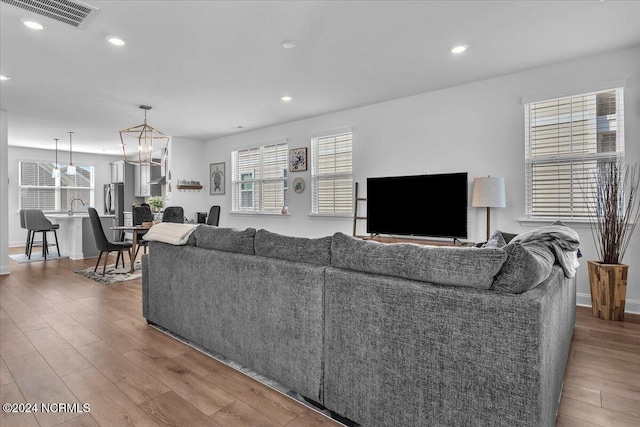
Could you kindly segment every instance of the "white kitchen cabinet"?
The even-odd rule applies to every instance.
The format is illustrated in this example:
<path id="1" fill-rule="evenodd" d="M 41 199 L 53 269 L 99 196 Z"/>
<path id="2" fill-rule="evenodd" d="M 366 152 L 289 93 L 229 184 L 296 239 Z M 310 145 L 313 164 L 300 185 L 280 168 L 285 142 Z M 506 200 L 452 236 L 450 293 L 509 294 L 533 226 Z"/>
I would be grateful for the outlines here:
<path id="1" fill-rule="evenodd" d="M 147 197 L 160 195 L 160 189 L 159 185 L 155 185 L 149 184 L 149 181 L 154 178 L 156 173 L 160 171 L 160 167 L 145 165 L 136 165 L 134 175 L 135 175 L 134 182 L 134 187 L 135 197 Z"/>
<path id="2" fill-rule="evenodd" d="M 117 161 L 111 163 L 111 183 L 125 182 L 126 177 L 125 174 L 125 161 Z"/>

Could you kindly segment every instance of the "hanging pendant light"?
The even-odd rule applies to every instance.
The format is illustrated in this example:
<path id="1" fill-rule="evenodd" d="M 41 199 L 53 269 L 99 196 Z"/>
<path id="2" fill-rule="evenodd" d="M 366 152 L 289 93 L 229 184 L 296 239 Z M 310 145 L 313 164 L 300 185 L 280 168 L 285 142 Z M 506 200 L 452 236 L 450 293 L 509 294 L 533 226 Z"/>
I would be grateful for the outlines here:
<path id="1" fill-rule="evenodd" d="M 162 153 L 166 152 L 170 137 L 147 124 L 147 113 L 152 107 L 140 104 L 139 108 L 144 110 L 144 124 L 125 129 L 119 131 L 124 160 L 128 163 L 138 165 L 161 166 L 163 163 Z M 137 153 L 133 152 L 127 153 L 127 141 L 134 141 L 132 145 L 137 143 Z M 154 158 L 154 151 L 158 151 L 157 158 Z"/>
<path id="2" fill-rule="evenodd" d="M 75 175 L 76 173 L 76 168 L 73 164 L 72 159 L 72 135 L 74 132 L 69 131 L 70 143 L 70 147 L 69 151 L 70 157 L 69 165 L 68 163 L 66 174 L 69 175 Z"/>
<path id="3" fill-rule="evenodd" d="M 58 143 L 59 139 L 58 138 L 54 138 L 55 142 L 55 166 L 52 172 L 52 178 L 59 178 L 61 175 L 61 173 L 58 162 Z"/>

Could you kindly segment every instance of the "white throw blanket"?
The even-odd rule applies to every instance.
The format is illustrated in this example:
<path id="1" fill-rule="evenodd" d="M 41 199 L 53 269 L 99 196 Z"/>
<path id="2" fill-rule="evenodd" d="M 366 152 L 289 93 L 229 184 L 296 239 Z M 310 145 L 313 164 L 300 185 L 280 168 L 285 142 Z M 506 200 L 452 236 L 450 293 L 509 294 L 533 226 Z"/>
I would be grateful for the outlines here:
<path id="1" fill-rule="evenodd" d="M 577 232 L 569 227 L 558 225 L 550 225 L 552 226 L 541 227 L 521 234 L 515 237 L 511 242 L 520 242 L 524 245 L 539 246 L 548 248 L 555 256 L 558 263 L 563 269 L 565 276 L 569 278 L 574 277 L 576 273 L 576 269 L 579 265 L 577 257 L 577 252 L 579 248 L 579 237 Z"/>
<path id="2" fill-rule="evenodd" d="M 157 241 L 175 245 L 183 245 L 187 242 L 189 237 L 198 225 L 194 224 L 182 224 L 178 223 L 162 222 L 163 223 L 158 223 L 152 226 L 146 234 L 142 238 L 147 241 Z"/>

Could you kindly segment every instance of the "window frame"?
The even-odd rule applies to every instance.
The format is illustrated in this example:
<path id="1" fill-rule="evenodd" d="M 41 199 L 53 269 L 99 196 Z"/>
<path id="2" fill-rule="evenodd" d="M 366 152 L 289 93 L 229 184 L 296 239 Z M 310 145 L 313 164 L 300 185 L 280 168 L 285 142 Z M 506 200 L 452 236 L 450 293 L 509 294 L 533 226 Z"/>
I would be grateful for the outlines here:
<path id="1" fill-rule="evenodd" d="M 353 154 L 353 145 L 354 137 L 352 128 L 345 128 L 313 134 L 310 141 L 311 149 L 311 216 L 336 217 L 353 217 L 354 208 L 353 193 L 354 195 Z M 346 134 L 350 134 L 350 172 L 328 173 L 324 173 L 318 172 L 321 168 L 320 162 L 321 158 L 319 154 L 319 140 L 326 138 L 335 138 Z M 322 179 L 350 179 L 351 185 L 350 184 L 349 211 L 336 211 L 336 201 L 334 196 L 332 203 L 332 207 L 333 212 L 328 212 L 325 208 L 321 208 L 319 188 L 319 184 Z"/>
<path id="2" fill-rule="evenodd" d="M 73 190 L 89 191 L 89 201 L 83 200 L 87 206 L 95 206 L 95 182 L 96 168 L 95 164 L 82 162 L 76 164 L 77 171 L 83 168 L 91 168 L 90 183 L 89 187 L 67 186 L 61 185 L 62 178 L 67 172 L 62 171 L 60 177 L 54 178 L 54 185 L 35 185 L 23 184 L 23 164 L 29 163 L 39 165 L 45 165 L 50 166 L 52 170 L 55 166 L 55 163 L 50 161 L 29 159 L 18 159 L 18 203 L 19 209 L 23 209 L 23 199 L 22 194 L 23 190 L 37 189 L 44 190 L 53 190 L 54 194 L 54 209 L 44 209 L 39 202 L 37 207 L 31 207 L 27 209 L 40 209 L 44 212 L 60 212 L 65 211 L 62 207 L 62 191 L 75 191 Z M 61 164 L 58 166 L 62 169 L 63 165 Z M 50 172 L 46 172 L 48 173 L 50 177 Z"/>
<path id="3" fill-rule="evenodd" d="M 560 219 L 567 222 L 582 223 L 590 222 L 590 216 L 587 212 L 591 203 L 584 197 L 584 192 L 581 185 L 591 185 L 591 180 L 599 162 L 610 162 L 615 161 L 624 164 L 625 158 L 624 113 L 624 86 L 617 84 L 595 90 L 576 93 L 567 93 L 546 99 L 537 99 L 524 102 L 525 160 L 525 215 L 526 221 L 554 221 Z M 596 96 L 593 115 L 595 119 L 595 131 L 588 135 L 595 140 L 595 152 L 589 152 L 552 155 L 535 157 L 532 153 L 533 144 L 532 137 L 533 120 L 531 116 L 532 106 L 557 101 L 567 101 L 571 107 L 570 112 L 565 114 L 568 118 L 564 120 L 558 119 L 557 123 L 568 123 L 570 131 L 569 136 L 569 146 L 571 151 L 580 144 L 581 140 L 574 141 L 573 130 L 573 124 L 579 122 L 573 116 L 573 99 L 591 96 Z M 554 208 L 560 212 L 556 215 L 544 214 L 536 214 L 534 204 L 534 166 L 547 164 L 569 167 L 569 210 L 568 215 L 561 215 L 566 213 L 559 204 Z M 615 116 L 615 150 L 603 151 L 598 151 L 599 140 L 598 136 L 608 132 L 598 132 L 599 117 Z M 615 91 L 615 113 L 601 116 L 597 116 L 597 94 Z M 587 167 L 590 162 L 595 162 L 595 167 Z M 578 188 L 582 196 L 574 194 Z M 559 188 L 563 180 L 557 180 Z M 558 144 L 558 149 L 564 148 Z M 574 173 L 574 167 L 579 170 Z"/>
<path id="4" fill-rule="evenodd" d="M 288 143 L 287 139 L 281 139 L 252 146 L 241 148 L 231 152 L 232 180 L 231 184 L 232 188 L 231 214 L 264 215 L 282 214 L 282 207 L 286 205 L 288 198 L 287 171 L 288 171 Z M 282 176 L 264 178 L 265 158 L 265 148 L 276 146 L 278 151 L 282 150 L 285 156 L 281 163 Z M 281 182 L 284 181 L 283 188 L 283 206 L 272 209 L 265 209 L 265 192 L 264 188 L 265 184 Z M 238 163 L 238 154 L 245 151 L 252 151 L 257 149 L 259 153 L 259 178 L 255 178 L 255 170 L 240 170 L 241 167 Z M 241 206 L 244 198 L 241 196 L 251 192 L 252 206 L 245 209 Z M 257 201 L 260 205 L 257 210 L 253 208 Z M 252 179 L 242 179 L 243 176 L 252 176 Z M 259 186 L 259 191 L 256 191 L 256 186 Z"/>

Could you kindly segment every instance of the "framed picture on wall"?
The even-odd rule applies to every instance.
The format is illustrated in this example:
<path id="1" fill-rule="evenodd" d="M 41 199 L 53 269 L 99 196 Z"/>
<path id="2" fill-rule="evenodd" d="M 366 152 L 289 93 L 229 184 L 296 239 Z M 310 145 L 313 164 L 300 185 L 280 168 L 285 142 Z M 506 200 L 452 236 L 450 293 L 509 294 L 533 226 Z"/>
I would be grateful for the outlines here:
<path id="1" fill-rule="evenodd" d="M 307 169 L 307 147 L 289 149 L 289 172 L 306 171 Z"/>
<path id="2" fill-rule="evenodd" d="M 209 174 L 210 182 L 210 195 L 225 195 L 225 162 L 215 163 L 210 164 L 210 170 Z"/>

